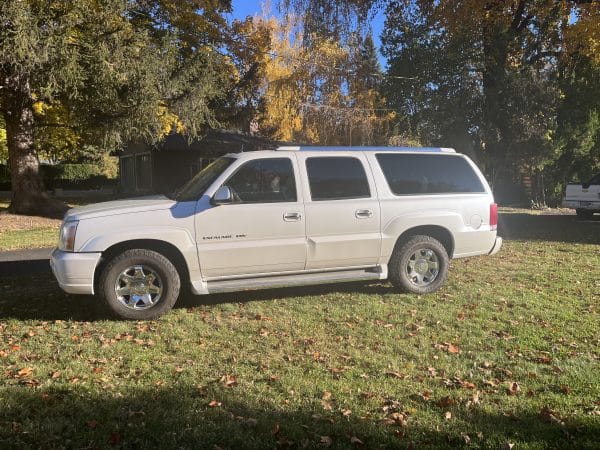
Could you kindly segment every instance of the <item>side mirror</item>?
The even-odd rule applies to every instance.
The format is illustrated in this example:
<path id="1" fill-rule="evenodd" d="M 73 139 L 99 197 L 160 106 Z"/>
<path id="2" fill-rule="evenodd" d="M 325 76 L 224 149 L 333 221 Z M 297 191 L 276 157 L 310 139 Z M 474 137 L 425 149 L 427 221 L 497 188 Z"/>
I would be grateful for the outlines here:
<path id="1" fill-rule="evenodd" d="M 218 205 L 232 203 L 233 199 L 231 189 L 227 186 L 221 186 L 215 193 L 212 198 L 212 205 Z"/>

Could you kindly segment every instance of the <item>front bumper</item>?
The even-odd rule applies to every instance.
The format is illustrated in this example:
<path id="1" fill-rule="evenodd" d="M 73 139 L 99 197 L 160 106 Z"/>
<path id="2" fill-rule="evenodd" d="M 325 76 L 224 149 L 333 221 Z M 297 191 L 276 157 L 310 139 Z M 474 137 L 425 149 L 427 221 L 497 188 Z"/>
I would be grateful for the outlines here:
<path id="1" fill-rule="evenodd" d="M 52 253 L 50 261 L 50 265 L 59 285 L 65 292 L 73 294 L 94 294 L 94 273 L 102 253 L 80 253 L 66 252 L 56 249 Z"/>
<path id="2" fill-rule="evenodd" d="M 499 252 L 501 248 L 503 243 L 503 239 L 501 237 L 497 236 L 496 238 L 493 246 L 489 253 L 490 257 L 492 255 L 494 255 Z"/>

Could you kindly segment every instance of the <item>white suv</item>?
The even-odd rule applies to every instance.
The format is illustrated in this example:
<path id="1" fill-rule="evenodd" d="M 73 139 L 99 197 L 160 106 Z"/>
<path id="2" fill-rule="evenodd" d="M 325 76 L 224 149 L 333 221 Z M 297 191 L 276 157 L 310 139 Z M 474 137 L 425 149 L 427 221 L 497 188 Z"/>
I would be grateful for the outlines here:
<path id="1" fill-rule="evenodd" d="M 413 293 L 425 294 L 436 290 L 446 281 L 449 259 L 497 253 L 503 241 L 497 235 L 497 207 L 485 178 L 468 157 L 443 148 L 345 147 L 281 147 L 277 150 L 229 154 L 218 159 L 199 173 L 172 197 L 158 196 L 115 201 L 75 208 L 67 213 L 61 228 L 58 248 L 52 254 L 51 265 L 61 288 L 70 293 L 99 295 L 114 314 L 125 319 L 151 319 L 167 312 L 176 302 L 182 283 L 189 284 L 193 293 L 201 294 L 262 288 L 362 280 L 390 280 L 394 286 Z"/>

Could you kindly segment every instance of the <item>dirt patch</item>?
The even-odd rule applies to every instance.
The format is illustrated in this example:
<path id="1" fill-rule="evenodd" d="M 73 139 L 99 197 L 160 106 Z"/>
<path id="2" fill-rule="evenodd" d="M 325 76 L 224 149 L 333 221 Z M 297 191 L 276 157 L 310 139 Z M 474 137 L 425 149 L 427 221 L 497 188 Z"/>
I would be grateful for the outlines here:
<path id="1" fill-rule="evenodd" d="M 5 211 L 0 211 L 0 233 L 19 230 L 27 230 L 43 228 L 59 228 L 61 221 L 60 219 L 53 219 L 35 216 L 27 216 L 10 214 Z"/>

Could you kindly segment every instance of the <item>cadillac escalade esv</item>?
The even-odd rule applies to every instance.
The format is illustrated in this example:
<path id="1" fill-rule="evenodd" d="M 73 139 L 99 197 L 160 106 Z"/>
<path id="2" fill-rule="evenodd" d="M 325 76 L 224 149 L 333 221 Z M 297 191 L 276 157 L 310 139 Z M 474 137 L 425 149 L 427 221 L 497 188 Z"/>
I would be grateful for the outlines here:
<path id="1" fill-rule="evenodd" d="M 51 266 L 61 288 L 73 294 L 98 294 L 112 313 L 124 319 L 149 319 L 158 317 L 172 308 L 184 283 L 196 294 L 347 281 L 389 279 L 396 288 L 413 293 L 426 294 L 439 289 L 446 279 L 451 258 L 493 254 L 499 251 L 503 240 L 497 236 L 497 207 L 485 178 L 469 158 L 446 148 L 348 147 L 281 147 L 276 150 L 229 154 L 214 161 L 172 196 L 154 196 L 107 202 L 72 209 L 66 215 L 61 227 L 58 248 L 52 253 Z"/>

